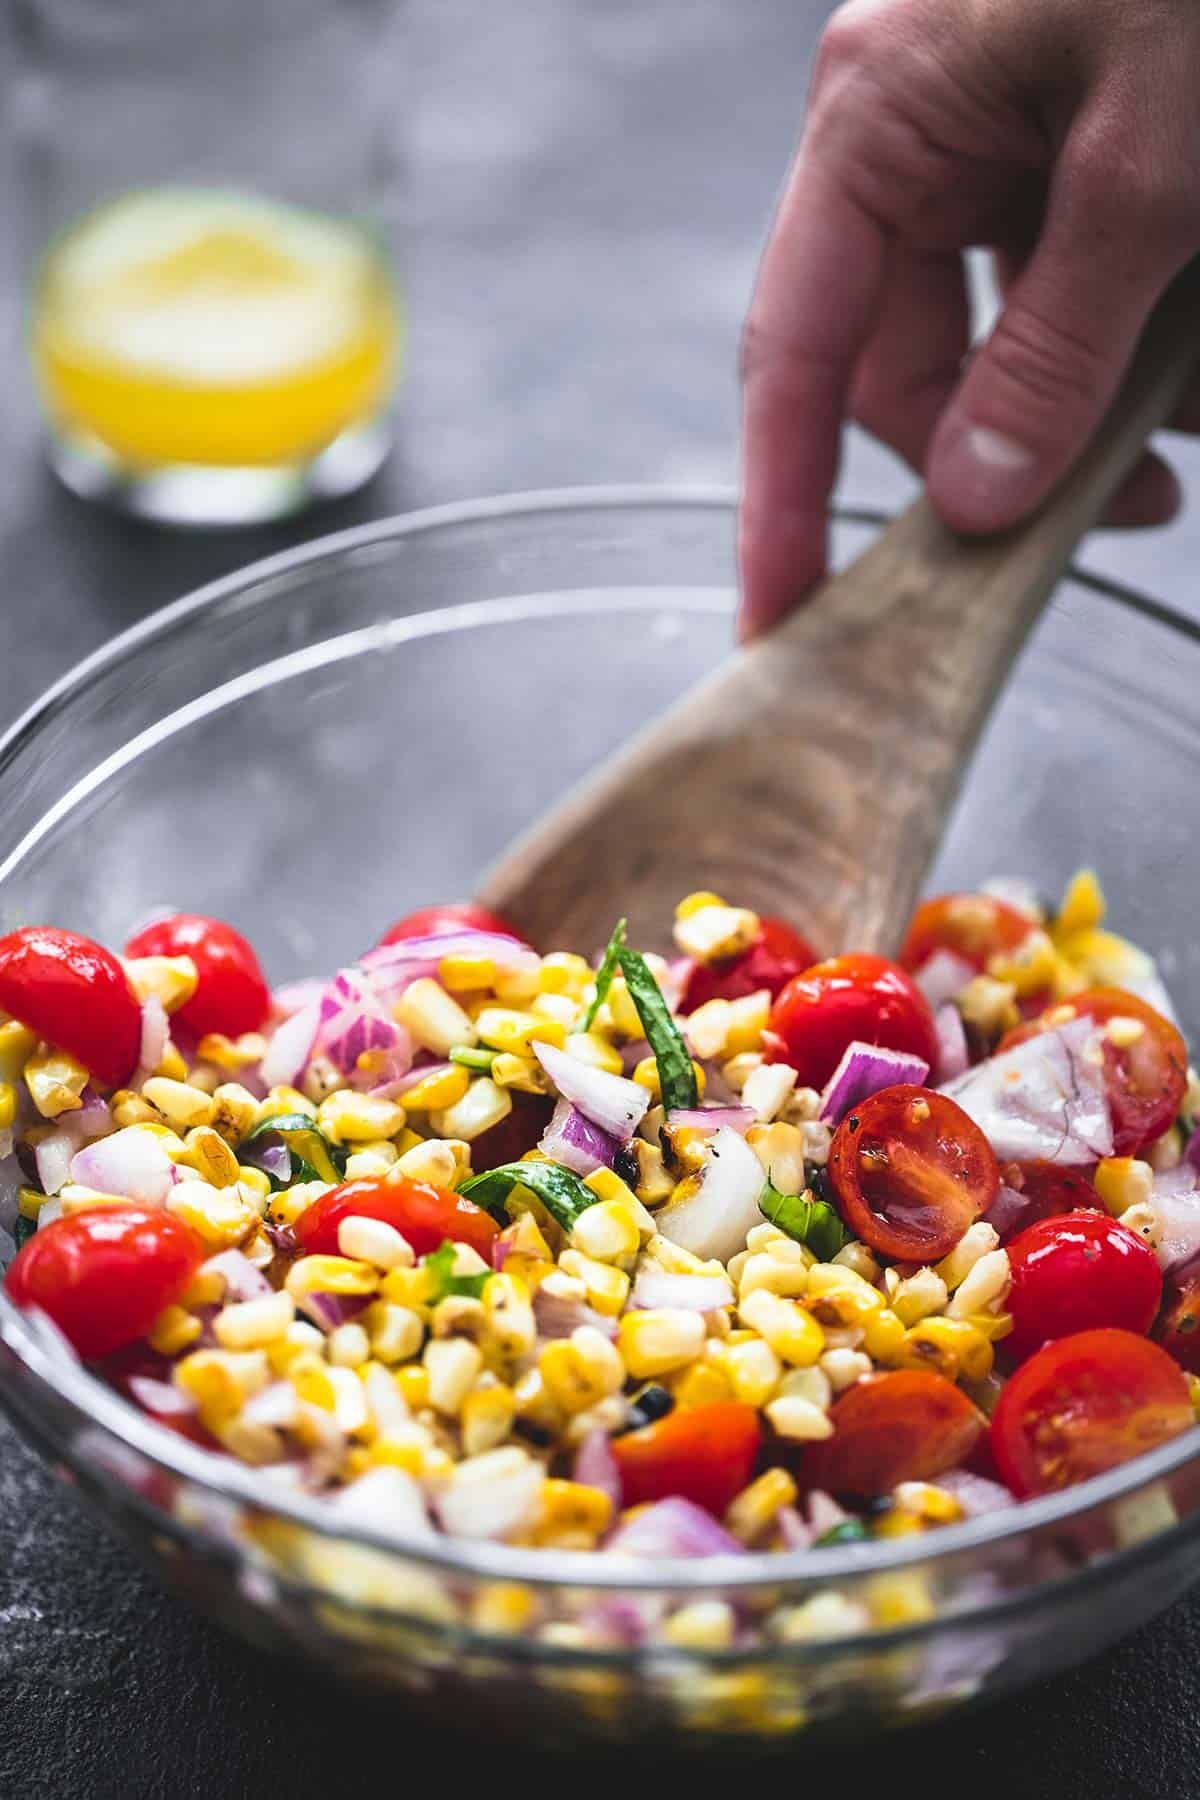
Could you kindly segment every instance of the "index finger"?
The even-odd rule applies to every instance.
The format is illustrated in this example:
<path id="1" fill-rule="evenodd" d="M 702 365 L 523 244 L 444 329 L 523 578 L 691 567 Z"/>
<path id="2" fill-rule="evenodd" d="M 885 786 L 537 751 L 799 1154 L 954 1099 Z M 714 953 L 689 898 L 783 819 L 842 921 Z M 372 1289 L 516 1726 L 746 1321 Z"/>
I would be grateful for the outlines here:
<path id="1" fill-rule="evenodd" d="M 886 248 L 884 233 L 829 170 L 802 145 L 777 214 L 760 267 L 743 339 L 743 474 L 738 536 L 742 583 L 739 631 L 744 641 L 767 630 L 824 574 L 827 510 L 838 469 L 840 441 L 855 366 L 873 328 L 882 289 Z"/>

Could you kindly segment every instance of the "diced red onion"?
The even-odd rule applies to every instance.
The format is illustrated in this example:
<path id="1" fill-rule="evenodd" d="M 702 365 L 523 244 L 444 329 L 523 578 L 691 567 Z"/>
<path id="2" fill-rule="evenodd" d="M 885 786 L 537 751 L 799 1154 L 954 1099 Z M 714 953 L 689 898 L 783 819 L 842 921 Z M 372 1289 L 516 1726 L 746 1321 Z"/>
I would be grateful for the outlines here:
<path id="1" fill-rule="evenodd" d="M 497 968 L 516 973 L 533 973 L 540 966 L 536 951 L 512 938 L 488 932 L 459 931 L 407 939 L 369 951 L 359 959 L 359 966 L 368 972 L 374 986 L 391 1002 L 418 978 L 437 976 L 441 963 L 448 958 L 491 961 Z"/>
<path id="2" fill-rule="evenodd" d="M 323 992 L 319 1006 L 318 1022 L 311 1053 L 325 1056 L 343 1076 L 356 1072 L 360 1057 L 371 1051 L 384 1052 L 396 1059 L 398 1053 L 405 1066 L 411 1061 L 411 1043 L 408 1036 L 396 1022 L 366 975 L 358 968 L 342 968 Z M 397 1066 L 387 1078 L 391 1079 L 404 1071 Z"/>
<path id="3" fill-rule="evenodd" d="M 312 1053 L 320 1019 L 320 1001 L 314 1001 L 286 1019 L 276 1030 L 271 1038 L 261 1062 L 260 1072 L 266 1087 L 295 1086 L 302 1075 Z"/>
<path id="4" fill-rule="evenodd" d="M 1086 1015 L 1039 1035 L 982 1063 L 943 1088 L 983 1130 L 1000 1162 L 1042 1160 L 1066 1167 L 1093 1163 L 1113 1153 L 1112 1122 L 1104 1086 L 1102 1061 L 1097 1054 L 1100 1032 Z"/>
<path id="5" fill-rule="evenodd" d="M 630 1298 L 633 1307 L 649 1309 L 666 1308 L 704 1312 L 714 1311 L 733 1304 L 735 1292 L 726 1276 L 673 1273 L 644 1263 L 636 1277 Z"/>
<path id="6" fill-rule="evenodd" d="M 1200 1176 L 1190 1164 L 1185 1163 L 1157 1175 L 1150 1203 L 1156 1215 L 1160 1236 L 1156 1254 L 1163 1270 L 1177 1269 L 1200 1253 Z"/>
<path id="7" fill-rule="evenodd" d="M 618 1335 L 617 1319 L 599 1313 L 582 1301 L 556 1296 L 539 1287 L 534 1297 L 533 1307 L 539 1338 L 551 1340 L 569 1337 L 574 1330 L 582 1326 L 590 1326 L 612 1339 Z"/>
<path id="8" fill-rule="evenodd" d="M 951 1493 L 958 1501 L 968 1519 L 1012 1507 L 1017 1503 L 1010 1491 L 999 1483 L 960 1467 L 937 1476 L 937 1486 Z"/>
<path id="9" fill-rule="evenodd" d="M 89 1085 L 83 1091 L 81 1098 L 82 1103 L 80 1111 L 75 1115 L 80 1133 L 83 1137 L 90 1138 L 100 1137 L 111 1132 L 113 1128 L 111 1112 L 107 1102 Z"/>
<path id="10" fill-rule="evenodd" d="M 583 1178 L 602 1167 L 612 1167 L 621 1144 L 565 1099 L 560 1099 L 537 1147 L 547 1156 Z"/>
<path id="11" fill-rule="evenodd" d="M 814 1540 L 812 1532 L 795 1506 L 787 1505 L 777 1511 L 775 1521 L 783 1547 L 788 1550 L 805 1550 L 810 1548 Z"/>
<path id="12" fill-rule="evenodd" d="M 631 1040 L 619 1047 L 624 1074 L 629 1075 L 650 1053 L 650 1048 L 647 1040 L 641 1039 Z"/>
<path id="13" fill-rule="evenodd" d="M 56 1195 L 71 1177 L 72 1165 L 78 1143 L 73 1135 L 64 1129 L 56 1129 L 41 1140 L 35 1148 L 35 1159 L 39 1184 L 46 1195 Z"/>
<path id="14" fill-rule="evenodd" d="M 134 1374 L 129 1377 L 126 1385 L 132 1398 L 146 1411 L 165 1417 L 184 1416 L 195 1412 L 196 1404 L 192 1397 L 173 1384 L 150 1376 Z"/>
<path id="15" fill-rule="evenodd" d="M 282 985 L 271 991 L 271 1013 L 273 1018 L 283 1020 L 320 1001 L 326 984 L 317 978 L 307 978 Z"/>
<path id="16" fill-rule="evenodd" d="M 278 1255 L 294 1256 L 300 1249 L 299 1241 L 290 1225 L 264 1221 L 262 1228 Z"/>
<path id="17" fill-rule="evenodd" d="M 610 1074 L 547 1044 L 535 1042 L 532 1049 L 560 1095 L 619 1143 L 624 1143 L 633 1135 L 649 1107 L 651 1097 L 648 1090 L 636 1082 Z"/>
<path id="18" fill-rule="evenodd" d="M 620 1474 L 611 1446 L 609 1435 L 599 1428 L 588 1433 L 581 1442 L 574 1458 L 572 1480 L 596 1488 L 608 1495 L 616 1510 L 622 1505 L 622 1487 Z"/>
<path id="19" fill-rule="evenodd" d="M 1021 1190 L 1001 1184 L 994 1202 L 984 1217 L 986 1222 L 994 1228 L 1001 1240 L 1005 1241 L 1021 1228 L 1033 1204 L 1033 1198 Z"/>
<path id="20" fill-rule="evenodd" d="M 936 1079 L 938 1083 L 949 1082 L 965 1074 L 970 1066 L 969 1050 L 962 1018 L 956 1006 L 948 1000 L 936 1009 L 934 1019 L 938 1048 Z"/>
<path id="21" fill-rule="evenodd" d="M 820 1120 L 835 1126 L 853 1107 L 878 1092 L 900 1084 L 923 1085 L 930 1074 L 928 1063 L 920 1057 L 855 1040 L 848 1045 L 821 1097 Z"/>
<path id="22" fill-rule="evenodd" d="M 824 1535 L 836 1527 L 849 1521 L 852 1515 L 845 1509 L 825 1490 L 813 1489 L 808 1496 L 806 1506 L 806 1518 L 814 1540 Z"/>
<path id="23" fill-rule="evenodd" d="M 441 1526 L 449 1535 L 473 1539 L 504 1539 L 526 1522 L 537 1503 L 544 1479 L 544 1469 L 536 1460 L 529 1458 L 503 1470 L 487 1483 L 457 1483 L 452 1480 L 432 1499 Z"/>
<path id="24" fill-rule="evenodd" d="M 174 1164 L 152 1135 L 134 1127 L 125 1127 L 77 1151 L 70 1163 L 70 1180 L 100 1192 L 121 1195 L 144 1205 L 162 1205 L 176 1178 Z"/>
<path id="25" fill-rule="evenodd" d="M 647 1506 L 617 1528 L 602 1546 L 605 1552 L 656 1560 L 664 1558 L 689 1558 L 713 1555 L 745 1555 L 745 1547 L 701 1507 L 682 1497 L 669 1497 Z"/>
<path id="26" fill-rule="evenodd" d="M 150 993 L 142 1004 L 139 1064 L 141 1070 L 151 1073 L 162 1063 L 169 1041 L 169 1024 L 166 1012 L 158 996 Z"/>
<path id="27" fill-rule="evenodd" d="M 628 1591 L 607 1593 L 579 1615 L 579 1623 L 588 1634 L 610 1643 L 634 1647 L 645 1642 L 660 1624 L 666 1610 L 665 1596 L 652 1593 Z"/>
<path id="28" fill-rule="evenodd" d="M 752 1107 L 735 1104 L 673 1109 L 667 1116 L 667 1125 L 689 1129 L 710 1130 L 714 1131 L 724 1126 L 743 1134 L 754 1124 L 757 1116 Z"/>
<path id="29" fill-rule="evenodd" d="M 201 1266 L 200 1274 L 215 1274 L 224 1282 L 226 1300 L 239 1302 L 253 1299 L 272 1292 L 271 1285 L 264 1274 L 252 1264 L 241 1251 L 231 1248 L 210 1257 Z"/>
<path id="30" fill-rule="evenodd" d="M 763 1219 L 758 1204 L 764 1183 L 763 1169 L 754 1152 L 736 1131 L 723 1126 L 710 1141 L 708 1160 L 701 1169 L 698 1188 L 682 1200 L 671 1202 L 657 1214 L 656 1222 L 662 1235 L 702 1259 L 716 1258 L 725 1263 L 744 1248 L 748 1232 Z"/>
<path id="31" fill-rule="evenodd" d="M 943 949 L 934 952 L 913 978 L 932 1010 L 954 997 L 974 979 L 976 971 L 972 964 L 956 954 Z"/>
<path id="32" fill-rule="evenodd" d="M 285 1185 L 291 1180 L 291 1154 L 286 1144 L 265 1142 L 257 1144 L 251 1147 L 250 1157 L 252 1166 L 256 1166 L 274 1180 Z"/>
<path id="33" fill-rule="evenodd" d="M 310 1290 L 304 1294 L 298 1303 L 300 1307 L 322 1331 L 331 1332 L 353 1319 L 369 1304 L 370 1296 L 339 1294 L 321 1290 Z"/>

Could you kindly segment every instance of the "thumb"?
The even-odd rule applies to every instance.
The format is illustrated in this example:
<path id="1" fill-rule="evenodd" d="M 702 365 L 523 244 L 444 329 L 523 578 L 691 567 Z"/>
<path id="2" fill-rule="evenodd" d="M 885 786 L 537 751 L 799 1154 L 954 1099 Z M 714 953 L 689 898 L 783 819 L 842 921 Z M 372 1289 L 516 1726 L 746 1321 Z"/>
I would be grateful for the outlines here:
<path id="1" fill-rule="evenodd" d="M 1186 244 L 1154 203 L 1132 206 L 1118 174 L 1106 193 L 1103 168 L 1071 159 L 1068 151 L 1053 184 L 1044 229 L 1030 262 L 1011 287 L 995 330 L 970 364 L 937 427 L 925 471 L 931 501 L 951 527 L 971 534 L 1005 529 L 1038 505 L 1079 455 L 1109 405 L 1150 311 L 1186 256 Z"/>

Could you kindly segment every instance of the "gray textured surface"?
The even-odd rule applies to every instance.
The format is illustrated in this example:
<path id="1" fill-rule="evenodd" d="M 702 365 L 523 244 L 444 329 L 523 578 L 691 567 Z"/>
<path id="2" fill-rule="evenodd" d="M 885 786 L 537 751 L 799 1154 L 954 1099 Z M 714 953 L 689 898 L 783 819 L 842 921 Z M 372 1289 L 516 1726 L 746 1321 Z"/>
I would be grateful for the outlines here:
<path id="1" fill-rule="evenodd" d="M 160 603 L 213 575 L 313 532 L 398 509 L 471 494 L 584 481 L 733 478 L 736 410 L 734 346 L 764 221 L 800 116 L 808 60 L 826 7 L 797 0 L 411 0 L 394 78 L 394 138 L 401 174 L 389 201 L 412 313 L 408 376 L 398 403 L 396 456 L 368 494 L 287 529 L 198 539 L 166 535 L 103 517 L 57 491 L 37 460 L 36 425 L 20 350 L 19 295 L 12 253 L 28 191 L 12 131 L 12 55 L 0 58 L 0 127 L 9 133 L 0 162 L 0 351 L 6 384 L 0 414 L 0 541 L 8 626 L 0 673 L 0 716 L 7 718 L 70 661 Z M 123 1551 L 101 1538 L 5 1431 L 0 1438 L 0 1794 L 110 1795 L 324 1793 L 385 1753 L 398 1775 L 421 1760 L 435 1782 L 482 1775 L 465 1746 L 422 1746 L 395 1713 L 318 1695 L 302 1676 L 260 1663 L 149 1587 Z M 1187 1605 L 1116 1653 L 1000 1710 L 869 1756 L 851 1775 L 949 1767 L 956 1786 L 990 1781 L 1030 1796 L 1184 1796 L 1200 1792 L 1196 1604 Z M 1096 539 L 1088 559 L 1189 607 L 1200 524 L 1195 513 L 1171 531 L 1136 540 Z M 896 502 L 909 485 L 888 456 L 856 441 L 847 459 L 843 490 L 857 501 Z M 567 1772 L 529 1762 L 520 1774 L 539 1786 Z"/>

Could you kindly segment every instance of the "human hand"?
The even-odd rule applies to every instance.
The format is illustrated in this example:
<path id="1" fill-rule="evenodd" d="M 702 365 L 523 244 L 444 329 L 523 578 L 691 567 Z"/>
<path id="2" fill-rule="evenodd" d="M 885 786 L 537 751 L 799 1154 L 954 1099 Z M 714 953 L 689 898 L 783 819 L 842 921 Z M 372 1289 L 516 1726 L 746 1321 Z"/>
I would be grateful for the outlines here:
<path id="1" fill-rule="evenodd" d="M 1154 302 L 1200 244 L 1200 6 L 1182 0 L 855 0 L 832 16 L 819 51 L 802 141 L 773 224 L 746 325 L 743 350 L 744 468 L 740 521 L 741 635 L 751 637 L 773 625 L 824 572 L 826 519 L 844 421 L 852 416 L 924 474 L 931 501 L 952 528 L 974 534 L 1006 528 L 1035 508 L 1074 461 L 1107 408 Z M 1113 499 L 1109 524 L 1150 524 L 1172 517 L 1181 496 L 1171 468 L 1149 451 Z M 1004 309 L 988 340 L 967 362 L 969 321 L 963 251 L 978 244 L 994 249 Z M 1173 423 L 1200 431 L 1200 382 Z"/>

